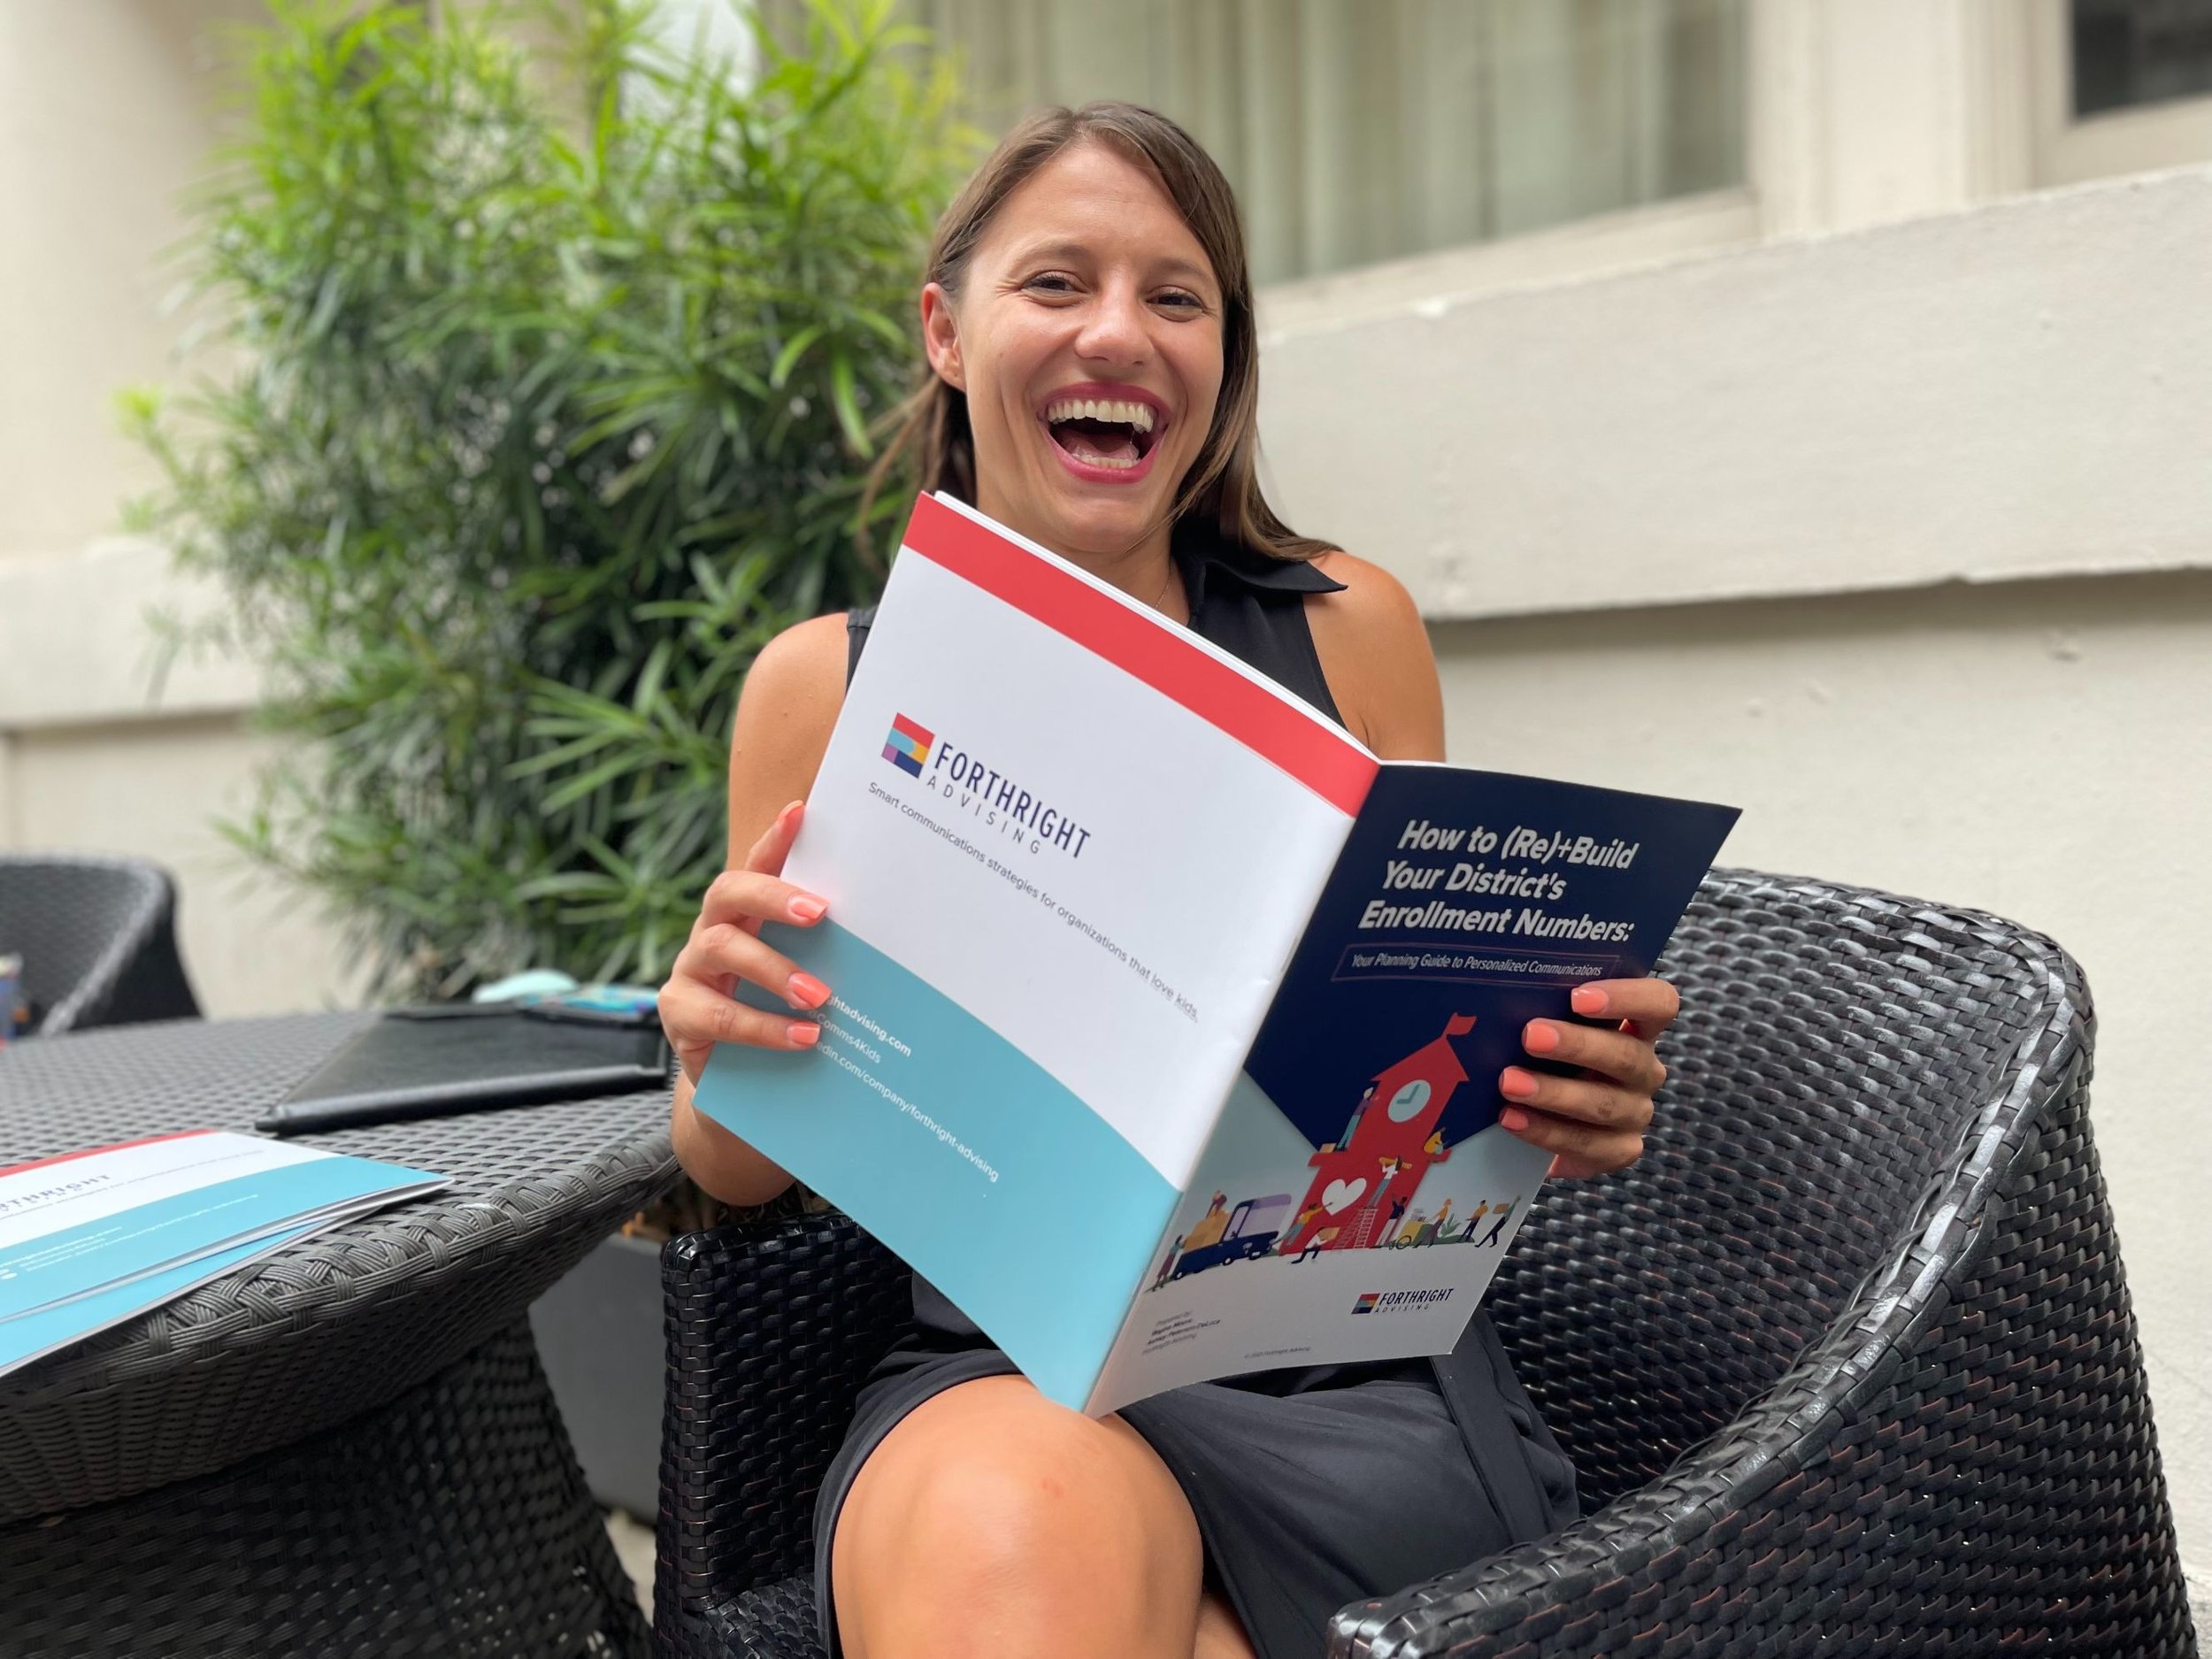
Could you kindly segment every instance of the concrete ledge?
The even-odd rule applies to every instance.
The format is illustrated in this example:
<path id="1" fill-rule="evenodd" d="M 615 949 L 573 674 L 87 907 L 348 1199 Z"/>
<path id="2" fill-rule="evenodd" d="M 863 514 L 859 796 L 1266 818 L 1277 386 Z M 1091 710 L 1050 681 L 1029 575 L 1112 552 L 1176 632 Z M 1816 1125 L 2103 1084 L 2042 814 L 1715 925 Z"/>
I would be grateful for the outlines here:
<path id="1" fill-rule="evenodd" d="M 1291 522 L 1385 564 L 1406 580 L 1427 615 L 1452 618 L 2212 565 L 2212 330 L 2205 327 L 2205 272 L 2212 267 L 2212 168 L 2198 167 L 2035 196 L 1877 229 L 1715 254 L 1622 273 L 1301 323 L 1270 336 L 1262 413 L 1271 479 Z"/>
<path id="2" fill-rule="evenodd" d="M 198 649 L 178 655 L 163 675 L 164 645 L 151 618 L 157 611 L 192 622 L 219 614 L 223 598 L 211 583 L 181 577 L 171 571 L 167 549 L 145 539 L 117 538 L 98 541 L 74 556 L 0 559 L 0 731 L 242 710 L 257 702 L 259 678 L 249 664 Z"/>

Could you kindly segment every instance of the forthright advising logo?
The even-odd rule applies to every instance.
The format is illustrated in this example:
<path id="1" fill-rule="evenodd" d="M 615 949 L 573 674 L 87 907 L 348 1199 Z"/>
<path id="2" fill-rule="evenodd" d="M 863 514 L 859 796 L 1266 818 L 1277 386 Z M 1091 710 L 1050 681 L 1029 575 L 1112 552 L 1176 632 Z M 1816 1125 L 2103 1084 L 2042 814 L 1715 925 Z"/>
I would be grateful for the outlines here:
<path id="1" fill-rule="evenodd" d="M 1452 1287 L 1444 1287 L 1362 1293 L 1350 1311 L 1355 1315 L 1427 1310 L 1448 1300 L 1453 1293 Z"/>
<path id="2" fill-rule="evenodd" d="M 1072 858 L 1081 857 L 1092 832 L 1067 813 L 967 750 L 900 712 L 895 716 L 881 752 L 882 757 L 917 780 L 953 810 L 1037 855 L 1049 849 Z"/>
<path id="3" fill-rule="evenodd" d="M 902 714 L 895 715 L 882 753 L 884 758 L 916 778 L 921 778 L 935 741 L 935 734 Z"/>

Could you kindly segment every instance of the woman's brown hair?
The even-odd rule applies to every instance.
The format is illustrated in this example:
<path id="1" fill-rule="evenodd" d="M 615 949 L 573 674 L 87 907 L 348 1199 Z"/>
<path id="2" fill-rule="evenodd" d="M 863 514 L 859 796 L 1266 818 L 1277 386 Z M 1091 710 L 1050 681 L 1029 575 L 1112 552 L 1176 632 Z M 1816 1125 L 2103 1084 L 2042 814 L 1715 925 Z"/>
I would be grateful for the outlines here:
<path id="1" fill-rule="evenodd" d="M 957 301 L 975 248 L 1003 200 L 1048 161 L 1079 142 L 1101 142 L 1155 177 L 1202 247 L 1224 294 L 1223 374 L 1210 431 L 1185 479 L 1172 516 L 1175 522 L 1202 514 L 1230 541 L 1274 557 L 1296 560 L 1330 550 L 1333 544 L 1294 534 L 1263 499 L 1257 476 L 1257 346 L 1251 281 L 1243 227 L 1233 189 L 1211 157 L 1179 125 L 1149 109 L 1125 103 L 1098 101 L 1074 110 L 1054 106 L 1029 115 L 1009 134 L 963 188 L 938 222 L 924 274 Z M 976 495 L 975 457 L 965 396 L 926 367 L 920 382 L 896 414 L 896 434 L 871 473 L 860 521 L 892 470 L 912 456 L 924 489 L 944 490 L 972 504 Z"/>

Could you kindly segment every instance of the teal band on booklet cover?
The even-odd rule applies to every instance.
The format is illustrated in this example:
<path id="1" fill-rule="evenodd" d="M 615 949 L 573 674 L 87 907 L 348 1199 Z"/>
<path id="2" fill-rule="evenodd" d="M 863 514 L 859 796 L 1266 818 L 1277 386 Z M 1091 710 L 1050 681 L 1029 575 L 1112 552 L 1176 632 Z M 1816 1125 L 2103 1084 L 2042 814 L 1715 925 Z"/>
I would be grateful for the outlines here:
<path id="1" fill-rule="evenodd" d="M 968 1011 L 834 921 L 803 931 L 772 926 L 763 934 L 780 949 L 799 951 L 837 995 L 814 1015 L 823 1030 L 817 1048 L 792 1053 L 721 1045 L 699 1083 L 697 1102 L 710 1115 L 779 1164 L 813 1172 L 809 1184 L 904 1257 L 927 1263 L 929 1277 L 1053 1399 L 1082 1408 L 1177 1193 L 1150 1164 L 1064 1086 Z"/>

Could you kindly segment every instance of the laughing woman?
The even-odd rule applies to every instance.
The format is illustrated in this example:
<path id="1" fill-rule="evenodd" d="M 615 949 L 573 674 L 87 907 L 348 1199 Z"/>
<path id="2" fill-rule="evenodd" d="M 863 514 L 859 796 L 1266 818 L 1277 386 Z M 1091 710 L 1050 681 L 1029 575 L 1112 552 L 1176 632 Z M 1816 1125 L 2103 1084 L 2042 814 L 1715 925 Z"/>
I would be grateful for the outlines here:
<path id="1" fill-rule="evenodd" d="M 817 1582 L 823 1642 L 848 1658 L 1302 1659 L 1318 1651 L 1329 1612 L 1551 1532 L 1576 1516 L 1572 1469 L 1511 1372 L 1486 1316 L 1444 1360 L 1274 1371 L 1174 1391 L 1097 1421 L 1047 1401 L 932 1286 L 915 1281 L 916 1332 L 871 1377 L 817 1511 Z M 904 432 L 926 487 L 949 490 L 1271 675 L 1386 757 L 1440 759 L 1444 749 L 1440 683 L 1418 614 L 1401 586 L 1377 566 L 1288 530 L 1263 501 L 1256 477 L 1256 340 L 1245 244 L 1231 188 L 1209 157 L 1170 120 L 1132 105 L 1099 104 L 1034 115 L 1001 143 L 940 223 L 918 303 L 929 371 Z M 739 703 L 730 768 L 730 869 L 716 881 L 660 1001 L 682 1067 L 672 1124 L 681 1163 L 704 1189 L 733 1204 L 760 1203 L 789 1186 L 788 1175 L 691 1107 L 691 1087 L 716 1042 L 805 1048 L 830 990 L 758 939 L 760 921 L 817 922 L 826 903 L 780 879 L 866 620 L 828 616 L 789 630 L 761 653 Z M 1524 1035 L 1530 1052 L 1584 1068 L 1577 1079 L 1509 1066 L 1498 1079 L 1507 1127 L 1554 1153 L 1555 1174 L 1589 1176 L 1633 1161 L 1663 1074 L 1651 1046 L 1677 1010 L 1671 987 L 1644 979 L 1580 987 L 1577 1011 L 1619 1021 L 1617 1030 L 1536 1020 Z M 795 1010 L 774 1016 L 728 995 L 740 978 L 772 990 Z"/>

